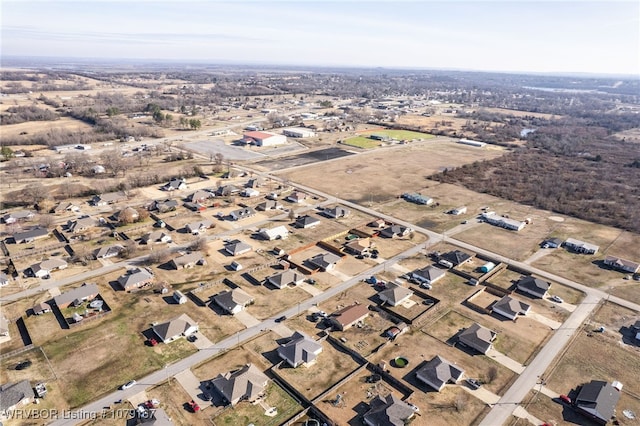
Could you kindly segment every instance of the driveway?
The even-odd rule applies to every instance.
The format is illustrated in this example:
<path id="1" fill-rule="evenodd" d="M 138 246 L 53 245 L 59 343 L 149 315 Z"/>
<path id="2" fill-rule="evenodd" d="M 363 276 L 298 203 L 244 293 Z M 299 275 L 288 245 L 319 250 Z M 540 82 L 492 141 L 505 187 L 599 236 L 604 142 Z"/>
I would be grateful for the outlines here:
<path id="1" fill-rule="evenodd" d="M 530 256 L 530 257 L 523 261 L 523 263 L 527 264 L 531 264 L 536 261 L 549 254 L 553 252 L 556 249 L 553 249 L 549 248 L 545 249 L 544 248 L 537 251 Z"/>
<path id="2" fill-rule="evenodd" d="M 204 408 L 211 404 L 203 397 L 206 393 L 205 385 L 201 383 L 199 379 L 194 375 L 190 369 L 187 369 L 179 373 L 174 376 L 180 384 L 194 401 L 203 408 Z"/>
<path id="3" fill-rule="evenodd" d="M 486 355 L 493 359 L 497 362 L 518 374 L 520 374 L 526 369 L 523 365 L 501 353 L 493 348 L 490 348 Z"/>
<path id="4" fill-rule="evenodd" d="M 293 331 L 283 324 L 279 323 L 279 324 L 275 325 L 271 330 L 280 336 L 284 338 L 290 337 L 293 335 Z"/>
<path id="5" fill-rule="evenodd" d="M 241 310 L 243 311 L 238 312 L 233 316 L 242 323 L 245 327 L 249 328 L 256 325 L 260 324 L 260 321 L 254 317 L 245 310 Z"/>
<path id="6" fill-rule="evenodd" d="M 500 400 L 500 396 L 495 394 L 483 387 L 474 390 L 464 384 L 460 386 L 462 389 L 478 399 L 489 405 L 495 404 Z"/>
<path id="7" fill-rule="evenodd" d="M 193 343 L 195 347 L 199 350 L 203 350 L 212 346 L 214 344 L 208 338 L 199 331 L 193 334 L 197 337 L 197 340 Z"/>
<path id="8" fill-rule="evenodd" d="M 300 288 L 308 293 L 312 296 L 316 296 L 322 294 L 322 290 L 321 290 L 314 286 L 310 284 L 306 283 L 301 283 L 296 286 Z"/>
<path id="9" fill-rule="evenodd" d="M 559 328 L 562 324 L 560 322 L 550 319 L 545 316 L 535 312 L 531 312 L 526 316 L 528 317 L 550 327 L 553 331 Z"/>
<path id="10" fill-rule="evenodd" d="M 526 409 L 521 406 L 519 406 L 514 410 L 513 415 L 516 417 L 527 420 L 530 423 L 537 426 L 542 424 L 545 423 L 541 420 L 530 414 L 526 411 Z"/>

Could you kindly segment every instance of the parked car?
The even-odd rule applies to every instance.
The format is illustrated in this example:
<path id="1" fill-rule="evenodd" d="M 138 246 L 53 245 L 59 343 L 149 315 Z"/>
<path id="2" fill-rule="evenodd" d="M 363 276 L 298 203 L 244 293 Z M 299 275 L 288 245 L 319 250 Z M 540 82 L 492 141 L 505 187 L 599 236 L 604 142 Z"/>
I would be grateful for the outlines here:
<path id="1" fill-rule="evenodd" d="M 192 412 L 194 412 L 194 413 L 200 410 L 200 408 L 198 404 L 193 400 L 191 400 L 188 404 Z"/>
<path id="2" fill-rule="evenodd" d="M 408 403 L 408 404 L 414 412 L 418 412 L 420 411 L 419 407 L 418 407 L 415 405 L 411 403 Z"/>
<path id="3" fill-rule="evenodd" d="M 125 390 L 130 388 L 136 385 L 138 383 L 134 380 L 132 380 L 126 383 L 121 386 L 121 390 Z"/>
<path id="4" fill-rule="evenodd" d="M 560 396 L 559 394 L 559 399 L 563 402 L 569 404 L 573 403 L 572 402 L 570 398 L 566 395 L 562 394 Z"/>
<path id="5" fill-rule="evenodd" d="M 275 322 L 281 322 L 285 320 L 286 320 L 286 316 L 282 315 L 284 316 L 281 316 L 275 319 Z"/>
<path id="6" fill-rule="evenodd" d="M 198 340 L 198 337 L 194 334 L 192 334 L 188 336 L 187 339 L 190 342 L 194 342 Z"/>
<path id="7" fill-rule="evenodd" d="M 556 295 L 553 295 L 551 298 L 551 300 L 558 303 L 562 303 L 564 302 L 562 298 Z"/>
<path id="8" fill-rule="evenodd" d="M 477 389 L 481 387 L 481 383 L 479 380 L 471 378 L 467 378 L 469 379 L 466 379 L 466 383 L 473 389 Z"/>
<path id="9" fill-rule="evenodd" d="M 18 370 L 23 370 L 28 368 L 32 365 L 32 361 L 28 360 L 25 360 L 16 365 L 15 369 Z"/>
<path id="10" fill-rule="evenodd" d="M 147 342 L 149 346 L 154 346 L 158 345 L 158 341 L 154 338 L 150 338 Z"/>
<path id="11" fill-rule="evenodd" d="M 428 283 L 424 282 L 420 284 L 420 288 L 423 288 L 428 290 L 432 289 L 432 285 Z"/>

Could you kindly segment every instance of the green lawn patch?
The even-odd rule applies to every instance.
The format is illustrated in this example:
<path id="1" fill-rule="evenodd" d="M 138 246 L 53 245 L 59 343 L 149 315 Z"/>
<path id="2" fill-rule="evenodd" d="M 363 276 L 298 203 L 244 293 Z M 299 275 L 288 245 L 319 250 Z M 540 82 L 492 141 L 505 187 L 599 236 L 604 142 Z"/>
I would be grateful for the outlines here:
<path id="1" fill-rule="evenodd" d="M 381 141 L 374 140 L 367 137 L 359 136 L 346 139 L 343 143 L 347 145 L 353 146 L 365 149 L 374 148 L 380 146 Z"/>

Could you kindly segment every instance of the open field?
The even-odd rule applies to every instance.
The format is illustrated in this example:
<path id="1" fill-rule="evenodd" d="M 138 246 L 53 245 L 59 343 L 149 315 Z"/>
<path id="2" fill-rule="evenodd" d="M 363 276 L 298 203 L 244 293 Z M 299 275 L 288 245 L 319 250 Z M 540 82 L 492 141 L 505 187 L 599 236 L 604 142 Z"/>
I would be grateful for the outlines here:
<path id="1" fill-rule="evenodd" d="M 344 140 L 343 144 L 360 148 L 367 149 L 378 147 L 382 145 L 381 141 L 371 139 L 367 137 L 361 136 L 355 136 Z"/>
<path id="2" fill-rule="evenodd" d="M 372 130 L 359 131 L 358 133 L 364 135 L 382 135 L 399 140 L 415 140 L 430 139 L 436 137 L 430 134 L 406 130 L 386 129 L 376 129 Z"/>

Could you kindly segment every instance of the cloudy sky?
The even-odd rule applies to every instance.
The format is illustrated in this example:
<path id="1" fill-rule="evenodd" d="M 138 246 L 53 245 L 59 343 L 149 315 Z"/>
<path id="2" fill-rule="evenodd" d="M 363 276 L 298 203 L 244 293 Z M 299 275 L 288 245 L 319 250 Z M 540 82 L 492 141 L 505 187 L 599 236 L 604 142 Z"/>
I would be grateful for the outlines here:
<path id="1" fill-rule="evenodd" d="M 311 65 L 455 69 L 532 72 L 578 72 L 639 75 L 640 71 L 640 1 L 522 1 L 518 0 L 470 1 L 389 1 L 306 1 L 188 1 L 166 0 L 58 1 L 2 0 L 2 55 L 119 59 L 161 59 L 247 64 Z"/>

